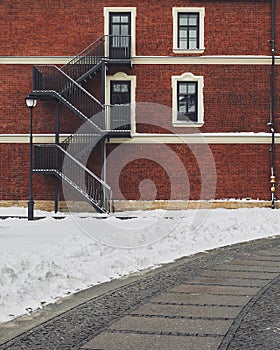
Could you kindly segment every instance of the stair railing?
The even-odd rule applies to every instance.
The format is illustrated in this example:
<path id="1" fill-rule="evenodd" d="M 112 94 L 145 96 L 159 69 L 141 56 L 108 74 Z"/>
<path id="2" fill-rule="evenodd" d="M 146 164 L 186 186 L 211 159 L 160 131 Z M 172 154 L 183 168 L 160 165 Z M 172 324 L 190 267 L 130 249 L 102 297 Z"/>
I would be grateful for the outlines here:
<path id="1" fill-rule="evenodd" d="M 67 63 L 61 67 L 61 70 L 73 79 L 78 82 L 82 81 L 84 76 L 85 77 L 90 74 L 101 63 L 103 59 L 124 60 L 131 60 L 131 36 L 127 35 L 104 35 L 96 40 L 96 41 L 83 50 Z"/>
<path id="2" fill-rule="evenodd" d="M 75 80 L 79 79 L 81 77 L 95 66 L 96 66 L 101 62 L 105 55 L 105 48 L 104 44 L 105 40 L 105 36 L 102 36 L 93 43 L 83 50 L 67 63 L 61 67 L 61 70 Z"/>
<path id="3" fill-rule="evenodd" d="M 78 134 L 74 134 L 67 137 L 60 145 L 62 148 L 74 157 L 79 160 L 85 157 L 87 159 L 89 155 L 94 148 L 97 143 L 101 140 L 101 136 L 99 134 L 87 133 L 82 133 Z"/>
<path id="4" fill-rule="evenodd" d="M 62 71 L 57 67 L 52 65 L 48 66 L 33 66 L 33 93 L 37 93 L 49 95 L 57 94 L 57 97 L 61 99 L 63 103 L 67 105 L 72 111 L 81 117 L 84 121 L 88 121 L 93 127 L 96 132 L 101 134 L 107 131 L 127 131 L 131 130 L 131 120 L 132 110 L 131 105 L 103 105 L 83 87 Z"/>
<path id="5" fill-rule="evenodd" d="M 111 187 L 93 173 L 59 145 L 34 145 L 34 172 L 48 172 L 56 175 L 66 181 L 70 186 L 76 190 L 94 206 L 100 212 L 112 212 L 112 192 Z"/>
<path id="6" fill-rule="evenodd" d="M 123 105 L 106 105 L 104 106 L 105 112 L 105 121 L 107 129 L 108 130 L 113 130 L 117 132 L 120 131 L 130 131 L 131 129 L 131 125 L 133 109 L 131 104 L 125 104 Z"/>
<path id="7" fill-rule="evenodd" d="M 131 36 L 129 35 L 106 35 L 105 38 L 105 50 L 106 58 L 110 60 L 110 59 L 118 61 L 129 60 L 131 59 Z"/>
<path id="8" fill-rule="evenodd" d="M 42 64 L 42 66 L 33 66 L 33 93 L 39 92 L 47 95 L 50 94 L 55 93 L 62 97 L 62 102 L 68 105 L 71 109 L 82 117 L 86 121 L 88 121 L 100 131 L 104 130 L 104 118 L 102 118 L 103 105 L 83 87 L 57 67 L 53 65 L 47 66 Z"/>

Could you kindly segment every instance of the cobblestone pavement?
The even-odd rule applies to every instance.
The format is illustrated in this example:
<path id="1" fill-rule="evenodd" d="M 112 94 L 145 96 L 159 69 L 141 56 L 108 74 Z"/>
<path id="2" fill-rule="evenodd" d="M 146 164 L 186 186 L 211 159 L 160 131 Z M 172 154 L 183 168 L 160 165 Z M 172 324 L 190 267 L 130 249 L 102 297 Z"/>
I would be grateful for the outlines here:
<path id="1" fill-rule="evenodd" d="M 116 289 L 99 296 L 65 312 L 58 316 L 1 345 L 0 350 L 8 349 L 49 350 L 55 349 L 106 350 L 223 350 L 251 349 L 268 350 L 280 350 L 280 236 L 272 238 L 260 240 L 219 249 L 171 264 L 142 276 Z M 0 335 L 4 328 L 0 327 Z"/>

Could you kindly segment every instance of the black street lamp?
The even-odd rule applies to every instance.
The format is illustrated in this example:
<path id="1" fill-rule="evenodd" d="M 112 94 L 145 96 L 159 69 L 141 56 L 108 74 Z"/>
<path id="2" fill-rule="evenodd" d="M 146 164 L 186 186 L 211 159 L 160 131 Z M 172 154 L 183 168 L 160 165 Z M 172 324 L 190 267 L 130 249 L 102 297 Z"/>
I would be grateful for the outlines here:
<path id="1" fill-rule="evenodd" d="M 29 180 L 30 178 L 29 187 L 29 191 L 28 212 L 28 220 L 33 220 L 34 216 L 34 210 L 33 191 L 33 177 L 32 179 L 33 171 L 33 136 L 32 117 L 32 113 L 33 109 L 36 105 L 37 101 L 36 99 L 29 96 L 28 95 L 25 99 L 26 104 L 30 111 L 30 169 Z"/>

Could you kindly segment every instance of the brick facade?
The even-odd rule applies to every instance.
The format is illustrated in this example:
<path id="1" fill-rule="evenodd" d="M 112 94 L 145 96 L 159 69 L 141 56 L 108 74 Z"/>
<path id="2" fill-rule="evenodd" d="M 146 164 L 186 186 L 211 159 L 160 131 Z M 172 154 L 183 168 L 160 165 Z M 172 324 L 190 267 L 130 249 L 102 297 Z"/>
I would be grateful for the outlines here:
<path id="1" fill-rule="evenodd" d="M 227 133 L 269 133 L 270 98 L 271 12 L 271 2 L 263 0 L 220 1 L 216 0 L 136 1 L 131 0 L 105 1 L 51 0 L 42 1 L 20 0 L 3 0 L 0 5 L 1 26 L 2 30 L 0 56 L 7 59 L 0 64 L 1 83 L 0 88 L 0 134 L 20 135 L 29 133 L 29 115 L 23 99 L 32 91 L 32 69 L 37 57 L 43 58 L 42 62 L 67 56 L 71 57 L 104 34 L 104 7 L 129 7 L 136 7 L 136 57 L 131 67 L 118 65 L 108 65 L 107 78 L 121 71 L 136 78 L 136 104 L 149 103 L 147 113 L 136 111 L 136 132 L 140 134 L 173 134 L 204 133 L 209 134 L 224 133 L 226 139 Z M 270 185 L 269 142 L 247 142 L 244 135 L 244 144 L 223 142 L 207 145 L 207 152 L 202 151 L 205 145 L 189 145 L 181 142 L 161 145 L 128 143 L 124 148 L 122 170 L 114 163 L 107 167 L 107 179 L 118 199 L 133 200 L 182 200 L 244 198 L 267 200 L 271 198 Z M 201 128 L 176 127 L 172 126 L 172 76 L 180 76 L 185 73 L 203 77 L 203 96 L 204 122 Z M 29 147 L 27 143 L 0 143 L 1 168 L 0 200 L 28 200 Z M 199 54 L 173 53 L 173 7 L 205 7 L 204 36 L 205 50 Z M 40 101 L 34 112 L 33 134 L 55 134 L 55 101 Z M 55 181 L 52 176 L 36 175 L 34 179 L 34 200 L 52 200 Z M 60 130 L 61 134 L 73 134 L 83 122 L 64 106 L 61 110 Z M 98 99 L 102 100 L 102 86 L 101 71 L 91 79 L 83 83 L 84 87 Z M 277 60 L 275 70 L 275 129 L 278 133 L 280 110 L 279 64 Z M 100 175 L 101 169 L 100 148 L 89 158 L 88 167 Z M 216 171 L 206 177 L 207 153 L 210 149 L 213 158 Z M 217 180 L 215 191 L 202 189 L 204 182 L 213 175 Z M 107 156 L 123 146 L 119 144 L 107 144 Z M 279 148 L 277 143 L 275 163 L 277 176 L 280 170 Z M 276 4 L 276 19 L 280 19 L 280 7 Z M 141 62 L 141 58 L 153 58 L 153 63 Z M 276 29 L 276 50 L 278 45 L 280 32 Z M 240 62 L 231 61 L 229 56 L 238 57 Z M 148 147 L 151 153 L 150 158 L 143 150 Z M 28 56 L 34 63 L 23 63 Z M 280 189 L 277 178 L 276 199 Z M 194 62 L 183 60 L 192 57 Z M 200 57 L 205 61 L 194 61 Z M 197 150 L 199 161 L 194 155 Z M 170 62 L 162 61 L 168 57 Z M 11 61 L 18 58 L 18 62 Z"/>
<path id="2" fill-rule="evenodd" d="M 79 1 L 75 0 L 64 1 L 46 0 L 42 3 L 35 3 L 31 0 L 4 0 L 1 4 L 0 13 L 2 20 L 1 55 L 8 56 L 71 56 L 84 48 L 104 34 L 104 26 L 103 7 L 137 7 L 137 24 L 136 28 L 137 44 L 137 56 L 159 56 L 174 55 L 168 43 L 172 43 L 172 7 L 206 7 L 205 26 L 205 55 L 270 55 L 270 47 L 270 1 L 264 0 L 255 1 L 251 0 L 227 1 L 209 0 L 205 1 L 189 0 L 180 0 L 152 1 L 144 0 L 140 2 L 132 1 L 109 1 L 101 0 L 97 3 L 90 0 Z"/>

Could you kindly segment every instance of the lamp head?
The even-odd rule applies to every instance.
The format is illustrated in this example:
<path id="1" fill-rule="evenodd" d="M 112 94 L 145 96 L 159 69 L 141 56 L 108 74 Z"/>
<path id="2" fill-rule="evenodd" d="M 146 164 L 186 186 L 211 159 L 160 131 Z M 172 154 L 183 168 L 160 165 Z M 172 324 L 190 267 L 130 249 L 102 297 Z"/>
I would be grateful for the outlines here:
<path id="1" fill-rule="evenodd" d="M 35 98 L 33 98 L 29 96 L 28 95 L 25 99 L 25 100 L 27 107 L 32 108 L 34 108 L 35 107 L 37 103 L 37 99 Z"/>

